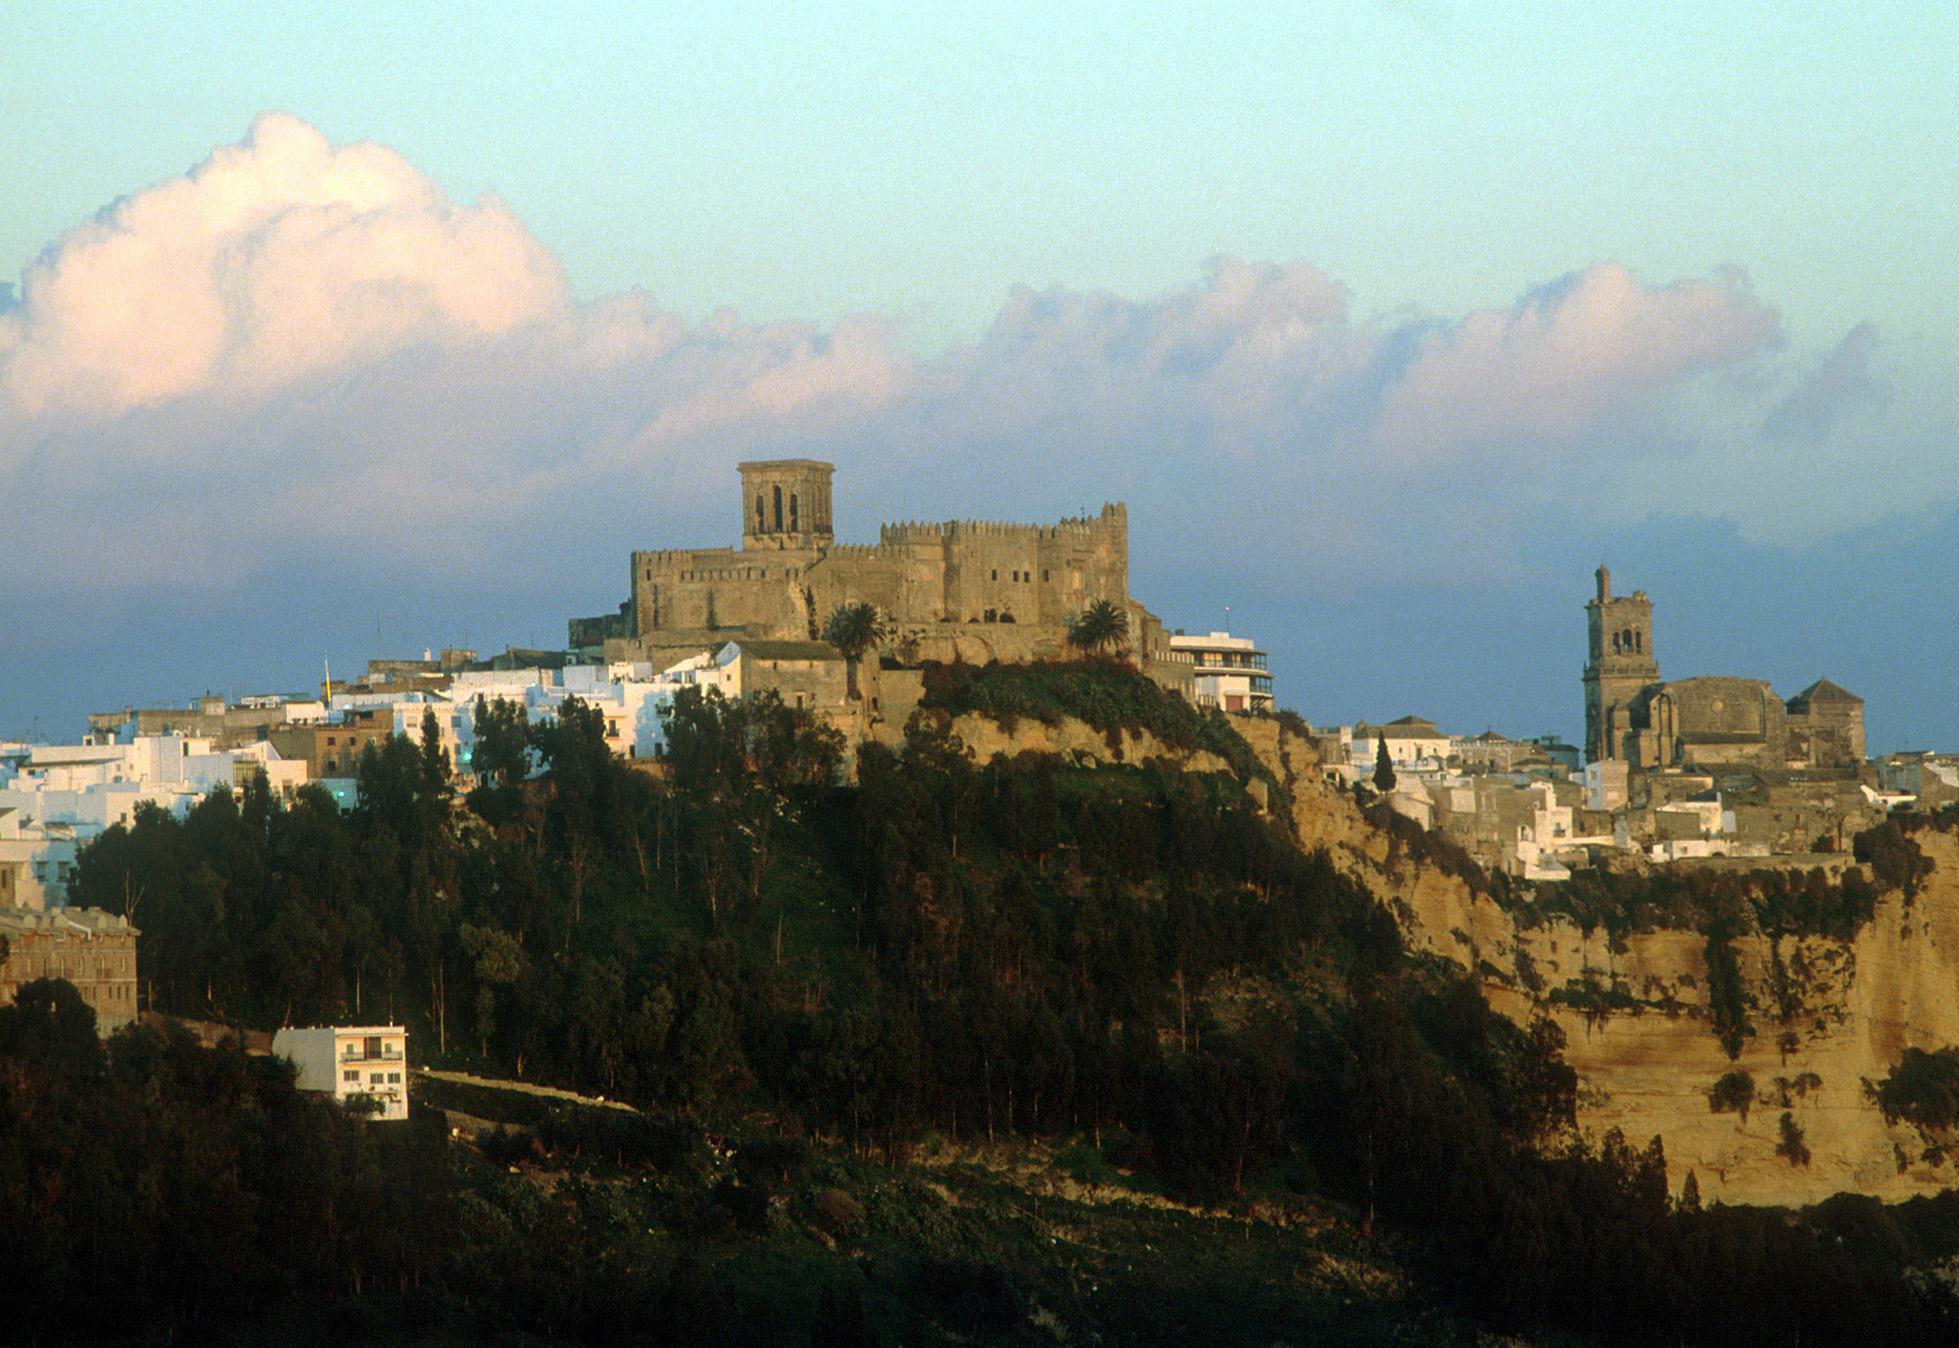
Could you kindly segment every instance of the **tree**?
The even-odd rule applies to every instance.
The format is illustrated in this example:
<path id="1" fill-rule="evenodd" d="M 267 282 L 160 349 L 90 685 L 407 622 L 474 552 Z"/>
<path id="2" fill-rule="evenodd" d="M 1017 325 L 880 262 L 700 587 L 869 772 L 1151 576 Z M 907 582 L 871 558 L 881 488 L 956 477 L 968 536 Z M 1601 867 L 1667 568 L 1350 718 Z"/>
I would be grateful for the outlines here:
<path id="1" fill-rule="evenodd" d="M 21 986 L 13 1005 L 0 1009 L 0 1055 L 21 1057 L 67 1075 L 93 1075 L 102 1069 L 104 1058 L 96 1027 L 96 1016 L 74 985 L 62 978 L 40 978 Z"/>
<path id="2" fill-rule="evenodd" d="M 1384 794 L 1391 792 L 1396 788 L 1397 779 L 1385 738 L 1377 738 L 1377 755 L 1372 780 L 1377 789 Z"/>
<path id="3" fill-rule="evenodd" d="M 528 718 L 524 705 L 500 699 L 488 700 L 479 697 L 476 702 L 473 726 L 474 743 L 471 755 L 471 769 L 480 781 L 508 788 L 524 780 L 530 770 Z"/>
<path id="4" fill-rule="evenodd" d="M 889 635 L 888 625 L 874 604 L 864 601 L 841 604 L 830 614 L 823 632 L 823 639 L 840 650 L 846 657 L 850 699 L 860 698 L 857 675 L 860 661 L 865 653 L 883 642 Z"/>
<path id="5" fill-rule="evenodd" d="M 1069 621 L 1068 644 L 1088 654 L 1120 653 L 1126 649 L 1129 635 L 1127 611 L 1109 599 L 1096 599 Z"/>

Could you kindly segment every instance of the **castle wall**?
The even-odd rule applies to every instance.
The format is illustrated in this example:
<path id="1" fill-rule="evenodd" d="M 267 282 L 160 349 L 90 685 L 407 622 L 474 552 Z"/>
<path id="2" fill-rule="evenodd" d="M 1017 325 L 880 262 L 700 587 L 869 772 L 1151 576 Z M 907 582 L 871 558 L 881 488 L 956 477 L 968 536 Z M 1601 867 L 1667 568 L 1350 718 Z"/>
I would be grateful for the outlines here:
<path id="1" fill-rule="evenodd" d="M 756 553 L 723 548 L 633 553 L 632 608 L 634 634 L 641 637 L 678 630 L 739 632 L 770 637 L 808 638 L 807 607 L 803 598 L 804 576 L 822 554 L 813 550 L 778 550 Z"/>
<path id="2" fill-rule="evenodd" d="M 685 631 L 740 633 L 771 639 L 808 639 L 838 605 L 855 602 L 875 603 L 893 624 L 1031 625 L 1056 629 L 1095 599 L 1128 600 L 1126 511 L 1110 504 L 1097 517 L 1042 526 L 976 521 L 886 525 L 875 545 L 757 546 L 749 539 L 741 550 L 723 548 L 635 552 L 632 558 L 632 634 L 642 646 Z M 765 521 L 772 523 L 772 498 L 765 496 Z"/>

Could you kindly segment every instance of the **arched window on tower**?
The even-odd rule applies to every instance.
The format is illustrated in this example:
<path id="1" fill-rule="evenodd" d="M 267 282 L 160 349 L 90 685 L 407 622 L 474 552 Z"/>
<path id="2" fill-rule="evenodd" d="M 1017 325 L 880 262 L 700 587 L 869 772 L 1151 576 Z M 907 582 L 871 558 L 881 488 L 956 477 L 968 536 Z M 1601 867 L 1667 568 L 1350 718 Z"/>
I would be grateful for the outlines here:
<path id="1" fill-rule="evenodd" d="M 758 493 L 755 499 L 755 520 L 754 531 L 759 534 L 765 532 L 766 528 L 765 506 L 763 494 Z"/>
<path id="2" fill-rule="evenodd" d="M 1615 631 L 1611 637 L 1611 649 L 1612 653 L 1616 654 L 1620 653 L 1621 647 L 1621 634 Z"/>
<path id="3" fill-rule="evenodd" d="M 773 503 L 774 531 L 780 533 L 783 528 L 783 494 L 780 485 L 773 487 Z"/>
<path id="4" fill-rule="evenodd" d="M 1643 632 L 1635 630 L 1633 634 L 1634 646 L 1635 653 L 1643 653 Z"/>
<path id="5" fill-rule="evenodd" d="M 799 532 L 799 505 L 797 493 L 791 493 L 789 500 L 789 530 L 793 533 Z"/>

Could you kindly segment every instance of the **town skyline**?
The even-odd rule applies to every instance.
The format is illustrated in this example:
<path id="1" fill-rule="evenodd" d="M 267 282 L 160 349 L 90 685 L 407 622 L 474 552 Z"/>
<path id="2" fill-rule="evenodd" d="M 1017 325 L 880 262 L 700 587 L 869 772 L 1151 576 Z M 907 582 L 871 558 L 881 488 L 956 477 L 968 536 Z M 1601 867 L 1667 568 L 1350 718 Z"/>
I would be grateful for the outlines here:
<path id="1" fill-rule="evenodd" d="M 0 209 L 0 354 L 0 530 L 18 543 L 0 598 L 12 658 L 0 676 L 0 735 L 72 736 L 89 711 L 313 683 L 321 666 L 451 645 L 555 644 L 565 617 L 615 603 L 630 550 L 732 543 L 724 486 L 737 459 L 802 454 L 836 461 L 851 494 L 837 537 L 867 542 L 884 519 L 1053 519 L 1119 499 L 1130 506 L 1134 590 L 1174 628 L 1240 630 L 1271 649 L 1280 702 L 1323 724 L 1419 713 L 1456 730 L 1580 736 L 1583 607 L 1597 563 L 1655 598 L 1658 653 L 1671 678 L 1718 670 L 1797 689 L 1824 675 L 1867 698 L 1871 752 L 1959 745 L 1947 679 L 1959 642 L 1942 622 L 1959 542 L 1949 236 L 1956 213 L 1934 174 L 1954 18 L 1902 6 L 1845 16 L 1773 19 L 1732 5 L 1687 22 L 1400 4 L 1216 19 L 1212 30 L 1093 12 L 1054 21 L 866 21 L 827 46 L 798 24 L 616 17 L 610 38 L 517 15 L 388 47 L 400 21 L 356 6 L 336 25 L 277 7 L 248 23 L 190 10 L 8 16 L 19 89 L 0 121 L 32 187 Z M 79 107 L 60 78 L 85 47 L 102 95 Z M 537 75 L 461 80 L 525 49 Z"/>

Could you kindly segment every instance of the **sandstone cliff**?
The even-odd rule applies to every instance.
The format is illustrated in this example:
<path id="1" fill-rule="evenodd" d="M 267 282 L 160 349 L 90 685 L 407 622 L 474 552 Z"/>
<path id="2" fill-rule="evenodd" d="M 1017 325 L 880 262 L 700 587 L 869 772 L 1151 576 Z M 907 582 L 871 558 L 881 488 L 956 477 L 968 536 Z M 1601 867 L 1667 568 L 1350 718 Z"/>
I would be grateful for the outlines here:
<path id="1" fill-rule="evenodd" d="M 1400 855 L 1388 836 L 1365 821 L 1349 796 L 1305 774 L 1293 782 L 1295 822 L 1303 846 L 1322 846 L 1390 905 L 1412 948 L 1443 955 L 1478 975 L 1493 1006 L 1516 1019 L 1549 1014 L 1567 1033 L 1567 1060 L 1580 1075 L 1580 1126 L 1599 1133 L 1616 1126 L 1636 1145 L 1662 1136 L 1676 1192 L 1692 1170 L 1704 1201 L 1799 1205 L 1848 1190 L 1896 1200 L 1959 1183 L 1959 1161 L 1928 1161 L 1931 1141 L 1907 1122 L 1888 1124 L 1865 1089 L 1889 1075 L 1907 1046 L 1929 1050 L 1959 1044 L 1959 837 L 1921 832 L 1917 840 L 1937 869 L 1913 900 L 1888 892 L 1854 940 L 1770 938 L 1753 933 L 1733 939 L 1751 1034 L 1731 1062 L 1711 1024 L 1705 937 L 1698 931 L 1665 930 L 1629 934 L 1615 946 L 1603 929 L 1586 932 L 1564 918 L 1521 929 L 1508 911 L 1455 876 Z M 1708 1094 L 1718 1079 L 1737 1069 L 1752 1078 L 1755 1101 L 1748 1110 L 1713 1111 Z M 1811 1157 L 1801 1165 L 1782 1152 L 1785 1110 Z"/>

